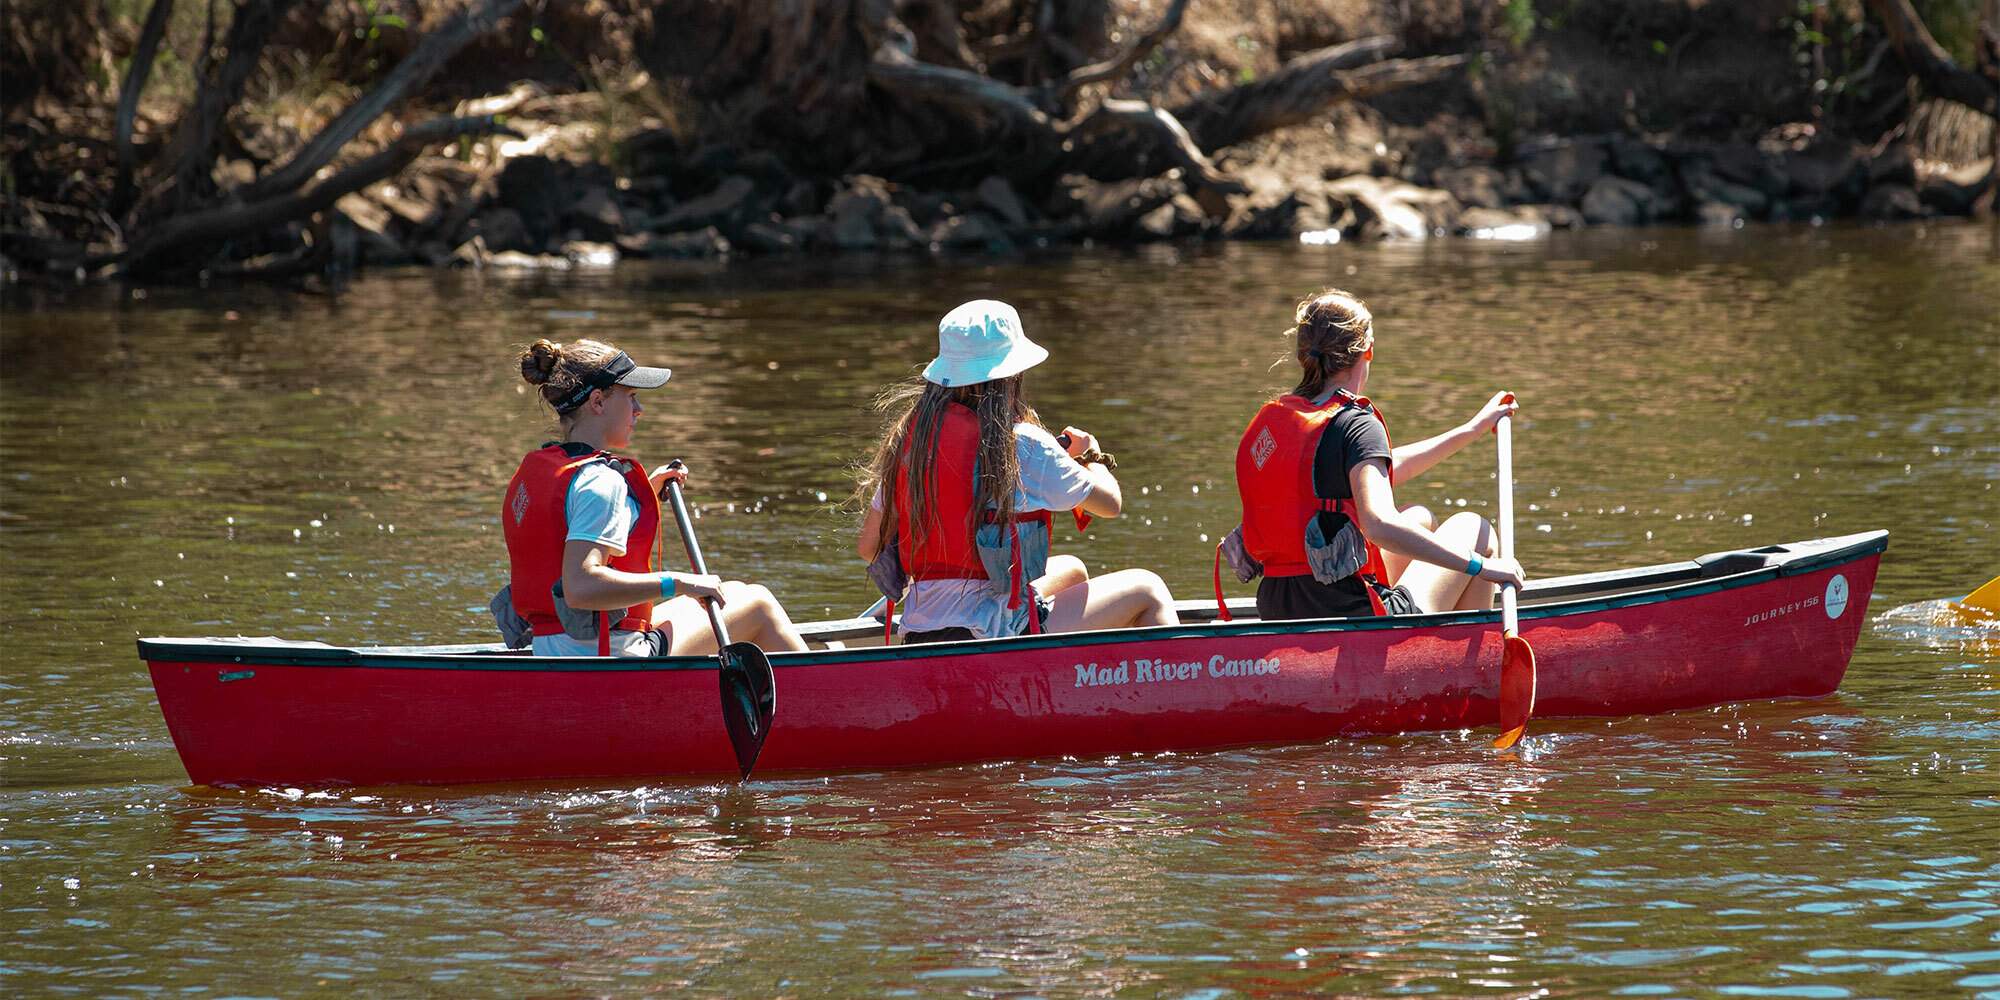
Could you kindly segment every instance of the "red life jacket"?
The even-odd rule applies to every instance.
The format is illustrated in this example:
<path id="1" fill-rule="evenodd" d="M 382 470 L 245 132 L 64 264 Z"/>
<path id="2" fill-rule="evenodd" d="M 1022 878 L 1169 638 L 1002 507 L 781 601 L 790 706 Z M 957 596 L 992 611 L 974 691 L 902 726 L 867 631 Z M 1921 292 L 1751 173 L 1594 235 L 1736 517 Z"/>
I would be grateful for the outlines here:
<path id="1" fill-rule="evenodd" d="M 630 494 L 639 504 L 639 516 L 630 533 L 624 554 L 611 557 L 609 567 L 632 573 L 655 572 L 650 560 L 662 513 L 644 468 L 637 461 L 597 450 L 576 454 L 559 442 L 527 454 L 507 487 L 501 518 L 510 562 L 512 601 L 517 612 L 530 623 L 535 635 L 555 635 L 564 631 L 556 614 L 552 588 L 561 578 L 562 558 L 568 532 L 566 505 L 569 489 L 576 475 L 587 465 L 603 462 L 622 474 Z M 643 631 L 652 628 L 652 601 L 629 606 L 615 622 L 607 611 L 598 614 L 598 655 L 610 655 L 610 630 Z"/>
<path id="2" fill-rule="evenodd" d="M 1311 574 L 1305 551 L 1305 531 L 1310 520 L 1320 512 L 1344 513 L 1358 531 L 1362 530 L 1354 500 L 1319 497 L 1314 482 L 1314 461 L 1321 439 L 1334 416 L 1345 407 L 1356 406 L 1382 422 L 1382 414 L 1365 398 L 1341 390 L 1321 406 L 1291 393 L 1264 405 L 1243 434 L 1236 457 L 1236 476 L 1241 501 L 1243 541 L 1246 552 L 1263 565 L 1264 576 L 1276 578 Z M 1359 572 L 1371 606 L 1378 616 L 1387 612 L 1372 584 L 1387 581 L 1380 550 L 1364 536 L 1367 558 Z M 1216 590 L 1220 601 L 1219 565 Z"/>
<path id="3" fill-rule="evenodd" d="M 910 518 L 913 506 L 902 467 L 909 461 L 914 440 L 906 438 L 898 460 L 890 502 L 897 530 L 895 541 L 903 568 L 911 580 L 936 579 L 988 579 L 988 575 L 974 538 L 975 481 L 981 433 L 978 416 L 969 408 L 954 402 L 948 406 L 940 426 L 930 468 L 931 476 L 927 500 L 929 521 L 921 545 L 913 545 Z M 1024 563 L 1019 532 L 1010 528 L 1010 610 L 1019 610 L 1030 587 L 1022 578 Z M 1014 523 L 1041 522 L 1047 530 L 1044 536 L 1053 539 L 1053 518 L 1048 510 L 1015 514 Z M 1037 635 L 1041 630 L 1037 614 L 1028 614 L 1028 633 Z M 886 622 L 894 621 L 894 602 L 890 601 Z M 985 523 L 992 523 L 994 512 L 984 512 Z"/>

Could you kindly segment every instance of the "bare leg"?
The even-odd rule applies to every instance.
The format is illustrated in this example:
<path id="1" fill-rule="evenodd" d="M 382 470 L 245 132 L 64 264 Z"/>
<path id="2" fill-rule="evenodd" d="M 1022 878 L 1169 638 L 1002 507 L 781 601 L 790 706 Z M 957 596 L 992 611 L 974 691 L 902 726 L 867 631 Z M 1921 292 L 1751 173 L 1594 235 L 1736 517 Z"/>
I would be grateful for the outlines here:
<path id="1" fill-rule="evenodd" d="M 1047 563 L 1045 574 L 1032 582 L 1036 592 L 1046 597 L 1051 597 L 1058 592 L 1088 581 L 1089 577 L 1084 563 L 1076 556 L 1063 554 L 1051 556 Z"/>
<path id="2" fill-rule="evenodd" d="M 1101 576 L 1056 593 L 1052 598 L 1052 607 L 1046 627 L 1049 632 L 1066 632 L 1125 627 L 1180 624 L 1168 588 L 1157 574 L 1144 569 L 1126 569 Z"/>
<path id="3" fill-rule="evenodd" d="M 1386 582 L 1393 585 L 1398 583 L 1411 563 L 1410 557 L 1384 550 L 1382 553 L 1387 576 Z M 1402 509 L 1404 515 L 1418 520 L 1426 531 L 1434 531 L 1436 527 L 1436 520 L 1432 512 L 1422 505 L 1413 505 Z"/>
<path id="4" fill-rule="evenodd" d="M 768 589 L 761 585 L 724 581 L 722 618 L 733 641 L 749 641 L 768 651 L 795 651 L 807 648 L 785 611 Z M 668 632 L 670 652 L 674 655 L 701 655 L 715 652 L 718 648 L 705 610 L 696 599 L 682 596 L 655 606 L 655 627 Z"/>
<path id="5" fill-rule="evenodd" d="M 1427 612 L 1491 608 L 1494 585 L 1485 581 L 1474 581 L 1458 567 L 1449 568 L 1423 562 L 1412 561 L 1398 582 L 1409 590 L 1419 607 Z M 1486 556 L 1494 553 L 1494 532 L 1482 516 L 1468 511 L 1454 514 L 1435 530 L 1435 537 L 1440 543 L 1456 551 L 1471 551 L 1475 548 Z"/>

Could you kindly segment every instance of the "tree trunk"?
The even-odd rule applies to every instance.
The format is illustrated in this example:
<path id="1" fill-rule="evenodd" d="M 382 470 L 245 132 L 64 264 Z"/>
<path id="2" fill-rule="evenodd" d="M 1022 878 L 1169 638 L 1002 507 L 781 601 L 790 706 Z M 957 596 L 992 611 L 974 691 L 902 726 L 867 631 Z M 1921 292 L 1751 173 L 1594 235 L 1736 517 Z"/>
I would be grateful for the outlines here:
<path id="1" fill-rule="evenodd" d="M 518 8 L 525 0 L 482 0 L 476 6 L 465 9 L 425 37 L 409 55 L 398 62 L 374 89 L 344 110 L 282 166 L 257 179 L 240 194 L 243 201 L 254 201 L 298 188 L 331 161 L 360 132 L 414 88 L 426 83 L 446 62 L 474 38 L 494 28 L 500 20 Z"/>
<path id="2" fill-rule="evenodd" d="M 1375 62 L 1398 45 L 1393 37 L 1376 36 L 1324 48 L 1293 58 L 1271 75 L 1238 87 L 1203 95 L 1173 110 L 1202 149 L 1214 150 L 1236 144 L 1265 133 L 1318 118 L 1335 105 L 1443 78 L 1469 60 L 1461 55 Z"/>
<path id="3" fill-rule="evenodd" d="M 2000 14 L 1990 0 L 1987 4 L 1979 48 L 1979 70 L 1961 68 L 1933 37 L 1908 0 L 1868 0 L 1906 66 L 1931 94 L 1968 106 L 1989 116 L 2000 116 L 2000 52 Z"/>
<path id="4" fill-rule="evenodd" d="M 154 271 L 168 254 L 191 246 L 247 235 L 326 210 L 341 197 L 396 174 L 416 158 L 430 144 L 462 136 L 496 134 L 520 136 L 497 123 L 497 118 L 489 117 L 438 119 L 410 128 L 392 145 L 311 186 L 307 191 L 285 194 L 255 203 L 226 205 L 177 215 L 151 230 L 124 258 L 123 271 L 129 275 Z"/>
<path id="5" fill-rule="evenodd" d="M 174 0 L 155 0 L 148 14 L 121 88 L 114 135 L 118 163 L 111 210 L 114 215 L 121 213 L 129 206 L 133 165 L 132 135 L 139 101 L 147 82 L 160 41 L 163 37 L 175 5 Z"/>
<path id="6" fill-rule="evenodd" d="M 1369 65 L 1394 44 L 1388 39 L 1368 39 L 1303 55 L 1267 79 L 1168 109 L 1107 95 L 1137 66 L 1178 31 L 1188 0 L 1171 0 L 1156 23 L 1110 52 L 1101 39 L 1080 37 L 1102 31 L 1101 18 L 1065 15 L 1066 5 L 1043 0 L 1019 4 L 993 0 L 946 25 L 947 4 L 914 0 L 799 0 L 776 6 L 744 0 L 676 0 L 654 22 L 673 29 L 646 40 L 647 67 L 661 78 L 686 78 L 691 94 L 710 105 L 710 120 L 735 123 L 723 141 L 775 151 L 810 173 L 925 171 L 932 181 L 951 182 L 934 168 L 945 163 L 967 182 L 998 172 L 1023 191 L 1045 190 L 1060 174 L 1077 172 L 1109 181 L 1179 168 L 1196 187 L 1240 190 L 1207 160 L 1212 151 L 1318 117 L 1336 103 L 1440 78 L 1466 61 L 1458 55 Z M 1055 73 L 1010 81 L 965 64 L 967 48 L 993 63 L 1023 70 L 1034 48 L 1086 55 L 1079 42 L 1090 42 L 1088 58 L 1043 60 Z M 965 42 L 965 27 L 1006 34 Z M 899 21 L 898 10 L 911 12 L 919 31 Z"/>
<path id="7" fill-rule="evenodd" d="M 211 176 L 224 117 L 239 101 L 269 39 L 287 13 L 300 0 L 248 0 L 238 5 L 225 41 L 226 56 L 215 78 L 198 77 L 198 91 L 193 104 L 184 114 L 160 161 L 171 165 L 171 173 L 165 187 L 150 197 L 137 213 L 141 223 L 162 218 L 207 200 L 216 192 Z M 325 0 L 310 0 L 316 8 Z"/>

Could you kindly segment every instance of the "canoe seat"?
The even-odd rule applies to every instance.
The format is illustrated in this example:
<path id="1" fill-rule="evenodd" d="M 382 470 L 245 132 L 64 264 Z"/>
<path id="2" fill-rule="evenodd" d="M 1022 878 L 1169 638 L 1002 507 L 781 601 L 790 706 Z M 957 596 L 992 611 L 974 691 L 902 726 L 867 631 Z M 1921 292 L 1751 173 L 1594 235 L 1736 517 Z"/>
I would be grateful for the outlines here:
<path id="1" fill-rule="evenodd" d="M 1697 557 L 1694 561 L 1701 569 L 1700 578 L 1706 579 L 1763 569 L 1781 560 L 1774 557 L 1787 554 L 1789 550 L 1783 546 L 1767 546 L 1762 548 L 1714 553 Z"/>

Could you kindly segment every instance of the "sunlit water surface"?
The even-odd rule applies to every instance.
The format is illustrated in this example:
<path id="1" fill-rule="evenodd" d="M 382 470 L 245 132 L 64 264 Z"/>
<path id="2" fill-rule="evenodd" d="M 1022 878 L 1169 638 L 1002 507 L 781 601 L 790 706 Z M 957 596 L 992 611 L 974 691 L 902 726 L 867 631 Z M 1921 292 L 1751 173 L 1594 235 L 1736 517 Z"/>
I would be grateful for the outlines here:
<path id="1" fill-rule="evenodd" d="M 0 367 L 0 993 L 415 994 L 1278 995 L 1282 994 L 1928 996 L 2000 993 L 2000 628 L 1947 604 L 2000 570 L 2000 229 L 1957 226 L 1587 233 L 1522 244 L 1147 249 L 1031 259 L 779 261 L 551 276 L 412 271 L 368 277 L 334 300 L 243 289 L 8 298 Z M 1039 761 L 717 785 L 219 791 L 187 787 L 132 641 L 139 634 L 268 634 L 360 644 L 488 640 L 484 603 L 503 578 L 496 495 L 516 460 L 547 433 L 511 364 L 511 348 L 535 337 L 608 337 L 677 375 L 648 399 L 637 446 L 644 459 L 688 458 L 711 565 L 770 584 L 800 619 L 850 613 L 872 597 L 851 553 L 850 474 L 877 427 L 869 397 L 930 358 L 936 317 L 966 297 L 1006 297 L 1054 356 L 1029 379 L 1045 420 L 1092 428 L 1119 458 L 1128 514 L 1063 544 L 1098 568 L 1153 566 L 1185 597 L 1205 592 L 1210 545 L 1236 518 L 1230 467 L 1238 427 L 1272 389 L 1292 299 L 1331 282 L 1373 303 L 1381 334 L 1372 393 L 1405 441 L 1444 429 L 1504 387 L 1525 401 L 1516 444 L 1523 560 L 1541 576 L 1684 558 L 1701 552 L 1885 527 L 1893 533 L 1859 650 L 1837 696 L 1604 722 L 1538 722 L 1519 757 L 1497 759 L 1477 733 L 1201 754 Z M 1399 492 L 1435 508 L 1492 510 L 1492 453 L 1481 445 Z"/>

